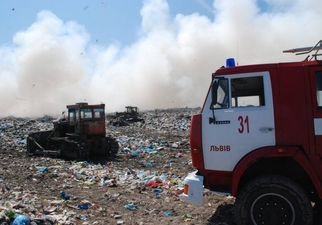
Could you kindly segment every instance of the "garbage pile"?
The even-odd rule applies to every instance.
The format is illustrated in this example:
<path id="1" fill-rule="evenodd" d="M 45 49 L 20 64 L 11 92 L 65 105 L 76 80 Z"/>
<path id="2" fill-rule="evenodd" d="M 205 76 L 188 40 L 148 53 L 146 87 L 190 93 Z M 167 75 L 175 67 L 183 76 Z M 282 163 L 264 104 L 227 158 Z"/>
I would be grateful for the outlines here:
<path id="1" fill-rule="evenodd" d="M 142 114 L 143 120 L 126 126 L 115 126 L 107 121 L 107 132 L 118 139 L 120 150 L 116 157 L 110 158 L 92 158 L 87 161 L 69 161 L 58 158 L 27 156 L 26 151 L 26 138 L 29 132 L 52 129 L 52 124 L 48 116 L 40 119 L 19 118 L 9 117 L 0 119 L 0 189 L 2 193 L 0 199 L 0 224 L 98 224 L 176 224 L 189 223 L 208 224 L 209 221 L 215 221 L 214 210 L 223 203 L 228 204 L 233 204 L 233 199 L 229 197 L 216 195 L 205 190 L 206 208 L 191 206 L 181 200 L 180 196 L 183 192 L 183 180 L 187 173 L 192 171 L 189 143 L 189 129 L 191 115 L 197 113 L 199 109 L 186 109 L 152 110 Z M 228 210 L 228 214 L 223 217 L 220 224 L 231 224 L 232 212 Z"/>

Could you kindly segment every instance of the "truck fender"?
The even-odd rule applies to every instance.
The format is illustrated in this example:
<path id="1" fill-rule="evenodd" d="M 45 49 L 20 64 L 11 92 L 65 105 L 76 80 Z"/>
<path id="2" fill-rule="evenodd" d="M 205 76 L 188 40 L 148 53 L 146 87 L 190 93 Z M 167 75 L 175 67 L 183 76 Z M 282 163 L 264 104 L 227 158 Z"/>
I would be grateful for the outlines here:
<path id="1" fill-rule="evenodd" d="M 232 179 L 232 187 L 231 193 L 233 197 L 237 195 L 239 183 L 241 178 L 244 173 L 252 164 L 261 160 L 265 158 L 284 157 L 291 157 L 304 169 L 311 180 L 314 186 L 317 191 L 320 198 L 322 199 L 322 187 L 318 175 L 314 169 L 312 165 L 308 159 L 298 146 L 284 146 L 282 147 L 276 146 L 272 147 L 268 147 L 262 148 L 255 150 L 248 154 L 240 160 L 234 169 Z"/>

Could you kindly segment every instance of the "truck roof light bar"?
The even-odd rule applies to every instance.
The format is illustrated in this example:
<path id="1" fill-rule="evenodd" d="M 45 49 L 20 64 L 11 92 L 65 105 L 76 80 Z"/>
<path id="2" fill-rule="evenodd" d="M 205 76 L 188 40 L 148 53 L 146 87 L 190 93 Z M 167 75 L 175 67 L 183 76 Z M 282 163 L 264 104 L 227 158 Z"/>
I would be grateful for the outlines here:
<path id="1" fill-rule="evenodd" d="M 235 67 L 235 59 L 233 58 L 227 58 L 226 61 L 226 66 L 227 68 L 231 67 Z"/>

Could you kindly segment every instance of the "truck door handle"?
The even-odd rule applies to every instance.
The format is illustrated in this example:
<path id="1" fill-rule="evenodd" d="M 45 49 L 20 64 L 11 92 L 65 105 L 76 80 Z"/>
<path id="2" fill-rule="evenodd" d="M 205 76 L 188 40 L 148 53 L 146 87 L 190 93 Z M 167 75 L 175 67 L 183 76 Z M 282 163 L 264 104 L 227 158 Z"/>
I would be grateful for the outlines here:
<path id="1" fill-rule="evenodd" d="M 266 133 L 274 131 L 274 128 L 270 127 L 261 127 L 260 130 L 262 133 Z"/>

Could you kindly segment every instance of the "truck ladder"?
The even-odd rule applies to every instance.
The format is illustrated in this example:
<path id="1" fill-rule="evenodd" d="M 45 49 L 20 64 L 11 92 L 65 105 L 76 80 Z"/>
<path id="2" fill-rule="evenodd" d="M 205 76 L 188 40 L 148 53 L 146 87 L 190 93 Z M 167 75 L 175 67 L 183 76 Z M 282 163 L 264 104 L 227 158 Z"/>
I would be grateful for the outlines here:
<path id="1" fill-rule="evenodd" d="M 311 55 L 311 59 L 309 60 L 310 55 L 304 60 L 307 61 L 311 61 L 313 58 L 313 56 L 315 60 L 318 60 L 317 57 L 322 55 L 322 54 L 317 52 L 322 49 L 322 40 L 320 40 L 315 46 L 311 47 L 293 48 L 295 49 L 284 50 L 283 53 L 296 53 L 296 55 L 308 54 L 312 52 L 313 51 L 315 51 L 315 53 Z"/>

